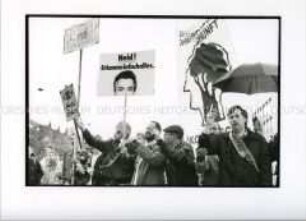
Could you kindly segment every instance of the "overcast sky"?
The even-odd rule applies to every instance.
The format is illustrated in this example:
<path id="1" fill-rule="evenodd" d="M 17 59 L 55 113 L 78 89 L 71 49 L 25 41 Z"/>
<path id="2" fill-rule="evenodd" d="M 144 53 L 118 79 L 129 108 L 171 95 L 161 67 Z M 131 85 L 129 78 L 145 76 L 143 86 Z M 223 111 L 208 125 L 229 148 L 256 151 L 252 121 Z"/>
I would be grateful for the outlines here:
<path id="1" fill-rule="evenodd" d="M 143 130 L 150 120 L 160 121 L 164 127 L 173 123 L 181 124 L 190 135 L 198 133 L 201 128 L 201 121 L 200 116 L 197 112 L 188 110 L 189 100 L 189 93 L 184 93 L 181 87 L 184 77 L 180 68 L 185 64 L 179 64 L 178 60 L 179 30 L 191 30 L 203 21 L 187 21 L 156 19 L 100 19 L 100 43 L 84 49 L 82 64 L 81 99 L 81 113 L 83 121 L 87 124 L 94 133 L 98 133 L 104 137 L 110 137 L 113 133 L 115 124 L 122 119 L 123 97 L 115 97 L 111 96 L 97 97 L 97 85 L 99 73 L 100 54 L 105 53 L 138 52 L 136 51 L 155 50 L 155 96 L 134 96 L 128 98 L 128 105 L 130 112 L 128 119 L 133 128 L 133 134 Z M 62 18 L 30 18 L 30 73 L 29 82 L 31 119 L 43 124 L 51 122 L 54 128 L 60 126 L 63 131 L 67 127 L 71 127 L 71 123 L 66 123 L 59 92 L 66 84 L 77 83 L 79 67 L 79 51 L 63 55 L 63 41 L 64 29 L 83 22 L 88 19 Z M 219 33 L 214 34 L 216 39 L 230 45 L 229 50 L 233 68 L 245 63 L 253 63 L 260 62 L 272 64 L 277 64 L 278 56 L 278 29 L 277 20 L 270 21 L 264 20 L 229 20 L 219 22 Z M 238 103 L 254 107 L 265 100 L 270 96 L 276 96 L 269 94 L 248 96 L 239 94 L 224 94 L 223 99 L 225 107 Z M 227 33 L 222 41 L 221 35 Z"/>

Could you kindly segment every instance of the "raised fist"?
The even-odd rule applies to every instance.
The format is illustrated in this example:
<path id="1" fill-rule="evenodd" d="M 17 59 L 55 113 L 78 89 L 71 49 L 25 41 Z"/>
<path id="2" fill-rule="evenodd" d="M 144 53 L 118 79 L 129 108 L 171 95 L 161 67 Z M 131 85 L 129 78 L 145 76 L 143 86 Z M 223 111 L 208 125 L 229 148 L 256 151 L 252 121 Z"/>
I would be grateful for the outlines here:
<path id="1" fill-rule="evenodd" d="M 200 111 L 202 119 L 202 125 L 205 125 L 209 121 L 218 121 L 224 119 L 224 113 L 221 100 L 221 90 L 217 88 L 213 87 L 213 84 L 231 70 L 231 66 L 228 54 L 225 48 L 218 44 L 214 43 L 201 43 L 201 45 L 196 48 L 188 67 L 189 71 L 188 72 L 193 80 L 190 87 L 195 89 L 200 92 L 202 104 L 191 104 L 192 108 Z M 190 93 L 194 89 L 189 89 Z"/>

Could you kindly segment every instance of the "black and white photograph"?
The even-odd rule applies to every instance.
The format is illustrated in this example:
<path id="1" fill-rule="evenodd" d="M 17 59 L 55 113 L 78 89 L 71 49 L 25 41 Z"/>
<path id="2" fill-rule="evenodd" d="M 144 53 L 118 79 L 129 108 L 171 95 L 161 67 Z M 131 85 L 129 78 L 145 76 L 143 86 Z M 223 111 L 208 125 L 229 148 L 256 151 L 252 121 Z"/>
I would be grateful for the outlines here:
<path id="1" fill-rule="evenodd" d="M 117 0 L 2 0 L 0 18 L 0 126 L 0 221 L 29 220 L 190 220 L 306 220 L 306 98 L 306 46 L 306 2 L 302 0 L 258 0 L 254 1 L 198 0 L 163 1 Z"/>
<path id="2" fill-rule="evenodd" d="M 162 17 L 102 16 L 87 17 L 83 16 L 30 16 L 26 17 L 27 68 L 26 73 L 26 171 L 25 182 L 27 186 L 164 187 L 277 187 L 281 186 L 280 171 L 280 66 L 280 17 L 211 17 L 207 16 L 189 17 L 166 16 Z"/>

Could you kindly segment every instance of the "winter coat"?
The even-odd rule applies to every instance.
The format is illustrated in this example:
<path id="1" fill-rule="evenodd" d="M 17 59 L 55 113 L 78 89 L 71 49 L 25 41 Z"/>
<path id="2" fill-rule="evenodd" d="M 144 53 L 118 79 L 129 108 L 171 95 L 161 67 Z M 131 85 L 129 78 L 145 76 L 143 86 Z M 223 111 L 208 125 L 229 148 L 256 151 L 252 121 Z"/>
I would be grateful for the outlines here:
<path id="1" fill-rule="evenodd" d="M 209 135 L 209 142 L 208 154 L 217 154 L 219 157 L 219 184 L 223 186 L 271 186 L 272 179 L 271 172 L 270 156 L 267 142 L 265 140 L 261 135 L 248 131 L 247 135 L 242 139 L 252 154 L 259 168 L 259 171 L 256 170 L 254 166 L 245 159 L 240 156 L 237 152 L 230 139 L 228 134 L 213 135 Z"/>
<path id="2" fill-rule="evenodd" d="M 138 156 L 137 159 L 136 168 L 132 184 L 134 185 L 147 186 L 160 186 L 166 184 L 166 180 L 165 167 L 166 159 L 162 151 L 162 147 L 164 144 L 162 140 L 157 140 L 145 145 L 139 145 L 137 149 Z"/>
<path id="3" fill-rule="evenodd" d="M 192 146 L 185 142 L 181 142 L 176 145 L 172 146 L 173 145 L 165 145 L 163 150 L 167 159 L 167 179 L 169 185 L 178 186 L 193 186 L 197 185 L 197 178 L 195 170 L 195 157 Z"/>

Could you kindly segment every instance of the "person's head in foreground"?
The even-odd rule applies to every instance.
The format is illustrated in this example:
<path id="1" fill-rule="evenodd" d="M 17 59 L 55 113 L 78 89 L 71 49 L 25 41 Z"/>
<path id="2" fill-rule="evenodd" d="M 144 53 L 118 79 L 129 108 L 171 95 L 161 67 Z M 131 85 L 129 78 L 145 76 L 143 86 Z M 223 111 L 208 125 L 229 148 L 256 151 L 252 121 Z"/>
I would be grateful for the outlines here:
<path id="1" fill-rule="evenodd" d="M 152 141 L 159 138 L 160 134 L 162 129 L 160 123 L 159 123 L 155 121 L 151 121 L 147 127 L 146 126 L 145 135 L 145 139 L 150 142 L 151 141 Z"/>
<path id="2" fill-rule="evenodd" d="M 208 125 L 208 130 L 209 134 L 218 134 L 222 133 L 222 128 L 220 126 L 218 122 L 213 123 Z"/>
<path id="3" fill-rule="evenodd" d="M 131 131 L 131 126 L 126 122 L 120 121 L 122 122 L 119 122 L 116 126 L 116 130 L 114 136 L 114 140 L 120 141 L 122 139 L 128 139 L 130 137 Z M 124 135 L 125 133 L 125 137 Z"/>
<path id="4" fill-rule="evenodd" d="M 113 140 L 120 141 L 123 139 L 128 139 L 130 137 L 131 133 L 131 127 L 129 123 L 122 121 L 121 121 L 116 125 L 115 130 L 115 132 L 113 136 Z M 77 123 L 79 128 L 84 132 L 86 129 L 84 125 L 80 119 Z M 99 135 L 97 135 L 96 134 L 95 139 L 101 140 L 103 138 Z"/>
<path id="5" fill-rule="evenodd" d="M 241 133 L 245 132 L 247 128 L 247 124 L 248 116 L 247 111 L 240 106 L 238 105 L 234 105 L 236 106 L 232 106 L 228 111 L 227 116 L 233 133 Z"/>
<path id="6" fill-rule="evenodd" d="M 168 144 L 173 144 L 178 143 L 182 141 L 184 135 L 184 131 L 182 127 L 178 125 L 172 125 L 164 129 L 164 142 Z"/>
<path id="7" fill-rule="evenodd" d="M 114 94 L 117 95 L 126 95 L 124 94 L 130 95 L 135 93 L 137 89 L 137 79 L 135 73 L 129 70 L 128 70 L 120 72 L 114 79 L 113 86 Z"/>

